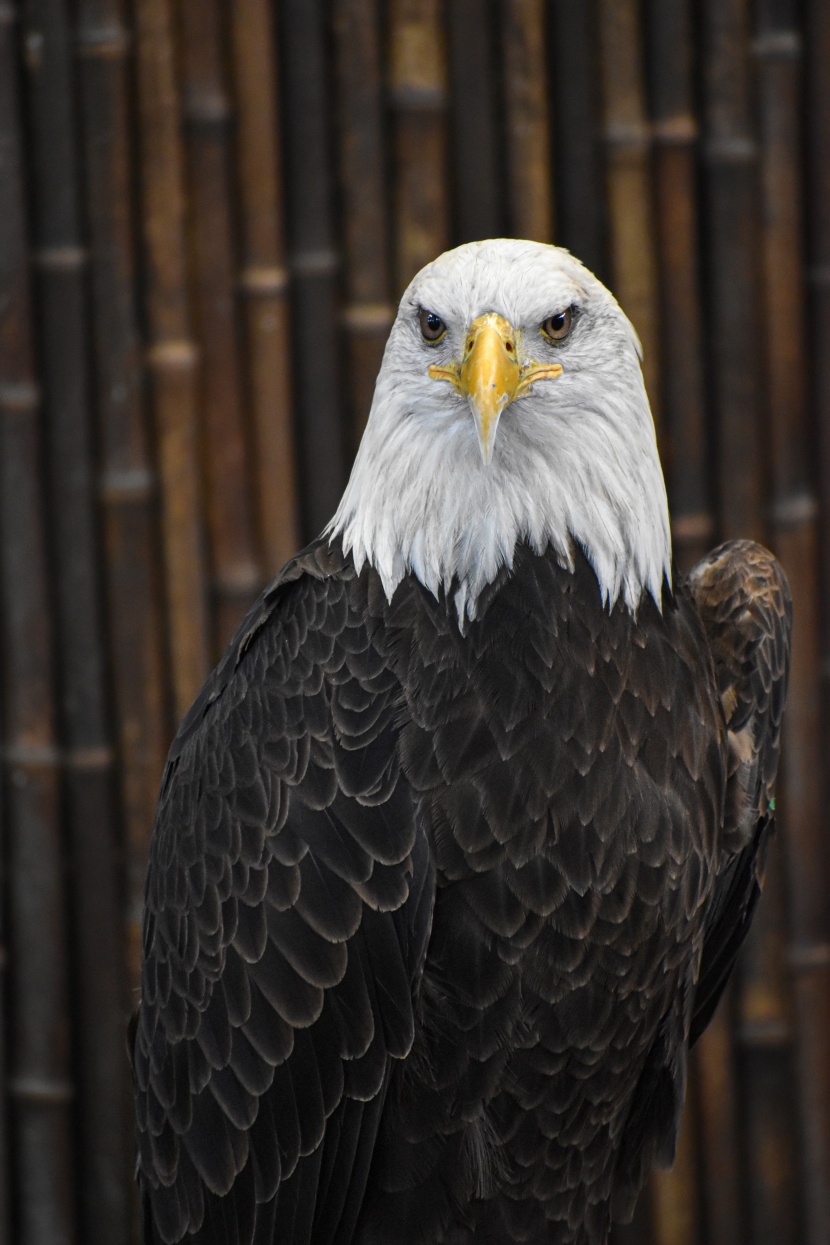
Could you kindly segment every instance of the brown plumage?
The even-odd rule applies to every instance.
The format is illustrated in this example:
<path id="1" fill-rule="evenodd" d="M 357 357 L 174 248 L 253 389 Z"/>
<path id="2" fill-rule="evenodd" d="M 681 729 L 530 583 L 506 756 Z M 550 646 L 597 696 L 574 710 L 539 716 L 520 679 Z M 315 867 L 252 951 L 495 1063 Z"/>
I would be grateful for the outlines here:
<path id="1" fill-rule="evenodd" d="M 788 663 L 791 600 L 773 556 L 749 541 L 726 544 L 698 565 L 686 582 L 642 592 L 636 607 L 608 591 L 589 549 L 572 538 L 568 555 L 518 539 L 510 560 L 478 592 L 472 617 L 459 611 L 458 579 L 430 591 L 410 569 L 391 591 L 369 560 L 359 567 L 340 534 L 319 540 L 287 565 L 249 614 L 179 730 L 164 773 L 147 883 L 141 1006 L 134 1035 L 139 1173 L 146 1242 L 252 1245 L 463 1245 L 467 1242 L 602 1245 L 613 1213 L 627 1215 L 652 1164 L 672 1161 L 683 1102 L 688 1048 L 708 1022 L 748 928 L 763 874 Z M 573 313 L 577 333 L 590 331 L 591 305 Z"/>

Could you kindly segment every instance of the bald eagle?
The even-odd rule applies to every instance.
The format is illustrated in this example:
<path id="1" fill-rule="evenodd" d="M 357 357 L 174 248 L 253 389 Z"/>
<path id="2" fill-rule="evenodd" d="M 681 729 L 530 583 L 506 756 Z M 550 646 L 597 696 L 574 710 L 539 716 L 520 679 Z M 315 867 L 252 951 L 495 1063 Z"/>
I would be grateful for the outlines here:
<path id="1" fill-rule="evenodd" d="M 146 884 L 141 1002 L 133 1040 L 139 1179 L 146 1242 L 279 1245 L 602 1244 L 613 1214 L 627 1216 L 652 1165 L 672 1162 L 684 1097 L 688 1049 L 709 1021 L 749 926 L 763 874 L 788 668 L 791 603 L 784 575 L 771 554 L 747 541 L 720 546 L 683 581 L 672 574 L 668 506 L 634 330 L 609 291 L 566 250 L 518 240 L 493 240 L 458 247 L 423 269 L 405 292 L 386 349 L 365 434 L 340 507 L 323 535 L 286 565 L 251 610 L 178 730 L 163 777 Z"/>

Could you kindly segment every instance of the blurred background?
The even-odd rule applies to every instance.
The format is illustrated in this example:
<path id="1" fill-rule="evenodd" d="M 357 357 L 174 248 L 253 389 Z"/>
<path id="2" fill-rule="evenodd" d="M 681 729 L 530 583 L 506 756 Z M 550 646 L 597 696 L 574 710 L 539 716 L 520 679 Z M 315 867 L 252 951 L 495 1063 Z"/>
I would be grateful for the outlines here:
<path id="1" fill-rule="evenodd" d="M 695 1056 L 678 1163 L 645 1191 L 634 1225 L 614 1232 L 617 1245 L 824 1245 L 830 1240 L 830 946 L 825 833 L 830 585 L 830 4 L 825 0 L 71 0 L 0 0 L 0 938 L 0 1242 L 106 1245 L 136 1239 L 126 1021 L 135 1004 L 143 875 L 159 777 L 173 729 L 247 606 L 283 561 L 332 514 L 362 429 L 395 302 L 414 271 L 451 244 L 499 234 L 553 240 L 570 248 L 613 288 L 639 331 L 672 505 L 676 560 L 683 569 L 720 538 L 743 535 L 765 540 L 782 556 L 796 596 L 795 655 L 779 797 L 779 828 L 760 914 L 732 989 Z"/>

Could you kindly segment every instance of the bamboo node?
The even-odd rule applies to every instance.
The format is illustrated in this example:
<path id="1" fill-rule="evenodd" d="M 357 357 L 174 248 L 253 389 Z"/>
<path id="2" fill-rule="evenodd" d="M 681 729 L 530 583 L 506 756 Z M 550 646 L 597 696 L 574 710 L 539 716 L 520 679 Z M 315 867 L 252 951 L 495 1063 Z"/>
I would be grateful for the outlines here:
<path id="1" fill-rule="evenodd" d="M 803 492 L 780 499 L 772 504 L 771 511 L 771 516 L 775 525 L 779 527 L 792 528 L 811 523 L 817 520 L 819 515 L 819 507 L 817 499 L 810 494 Z"/>
<path id="2" fill-rule="evenodd" d="M 211 126 L 218 125 L 223 125 L 229 121 L 232 115 L 232 110 L 228 99 L 224 92 L 214 89 L 186 95 L 184 114 L 188 124 Z"/>
<path id="3" fill-rule="evenodd" d="M 323 249 L 314 251 L 300 252 L 291 257 L 290 268 L 293 275 L 300 278 L 305 277 L 328 276 L 333 274 L 337 271 L 339 264 L 339 258 L 336 252 L 330 249 Z"/>
<path id="4" fill-rule="evenodd" d="M 283 266 L 277 265 L 252 265 L 243 269 L 240 275 L 239 282 L 240 287 L 244 294 L 254 297 L 275 296 L 284 293 L 288 286 L 289 276 L 287 269 Z"/>
<path id="5" fill-rule="evenodd" d="M 607 145 L 613 149 L 624 149 L 639 152 L 647 149 L 651 135 L 650 127 L 644 125 L 613 122 L 605 126 L 604 133 L 604 138 Z"/>
<path id="6" fill-rule="evenodd" d="M 107 746 L 73 748 L 66 751 L 64 760 L 67 768 L 73 771 L 88 773 L 107 771 L 114 763 L 114 750 Z"/>
<path id="7" fill-rule="evenodd" d="M 0 410 L 7 414 L 32 413 L 39 405 L 41 398 L 40 388 L 32 382 L 23 381 L 14 383 L 0 383 Z"/>
<path id="8" fill-rule="evenodd" d="M 87 248 L 73 245 L 45 247 L 34 250 L 32 254 L 34 264 L 40 269 L 53 272 L 76 272 L 84 267 L 89 257 L 89 252 Z"/>
<path id="9" fill-rule="evenodd" d="M 756 142 L 749 138 L 735 136 L 712 138 L 707 139 L 703 146 L 703 152 L 706 159 L 712 163 L 737 164 L 745 164 L 758 160 L 758 147 Z"/>
<path id="10" fill-rule="evenodd" d="M 395 309 L 389 303 L 355 303 L 344 308 L 342 315 L 342 321 L 345 327 L 356 332 L 371 332 L 389 329 L 394 321 Z"/>
<path id="11" fill-rule="evenodd" d="M 198 351 L 193 343 L 185 339 L 160 342 L 150 347 L 147 353 L 147 362 L 150 367 L 157 370 L 190 370 L 198 364 Z"/>
<path id="12" fill-rule="evenodd" d="M 7 1083 L 9 1093 L 11 1097 L 45 1105 L 61 1105 L 73 1100 L 75 1095 L 73 1086 L 67 1080 L 29 1076 L 10 1077 Z"/>
<path id="13" fill-rule="evenodd" d="M 830 968 L 830 943 L 817 943 L 809 945 L 794 946 L 790 948 L 788 959 L 792 970 L 797 973 L 817 971 Z"/>
<path id="14" fill-rule="evenodd" d="M 77 42 L 78 54 L 84 58 L 117 59 L 127 55 L 131 47 L 131 38 L 129 30 L 114 24 L 78 33 Z"/>
<path id="15" fill-rule="evenodd" d="M 10 768 L 20 770 L 40 770 L 57 768 L 60 761 L 60 754 L 57 748 L 50 744 L 38 745 L 18 744 L 12 743 L 3 750 L 3 758 Z M 19 775 L 20 779 L 25 783 L 25 775 Z M 11 780 L 15 781 L 14 775 Z"/>
<path id="16" fill-rule="evenodd" d="M 653 132 L 655 140 L 665 145 L 682 145 L 692 143 L 698 138 L 699 128 L 693 116 L 689 114 L 683 114 L 657 121 L 653 125 Z"/>
<path id="17" fill-rule="evenodd" d="M 447 105 L 447 94 L 443 88 L 410 86 L 397 86 L 389 90 L 389 99 L 392 106 L 402 111 L 420 111 L 432 113 L 444 110 Z"/>
<path id="18" fill-rule="evenodd" d="M 793 1037 L 790 1025 L 783 1019 L 779 1017 L 770 1018 L 746 1020 L 738 1026 L 737 1037 L 741 1044 L 750 1047 L 782 1048 L 791 1044 Z"/>
<path id="19" fill-rule="evenodd" d="M 671 526 L 673 538 L 680 543 L 710 539 L 714 534 L 715 526 L 713 517 L 705 512 L 694 512 L 673 517 Z"/>
<path id="20" fill-rule="evenodd" d="M 228 602 L 247 602 L 260 588 L 262 579 L 258 569 L 252 562 L 246 562 L 236 566 L 231 570 L 224 571 L 214 578 L 213 587 L 214 596 L 220 600 Z"/>
<path id="21" fill-rule="evenodd" d="M 768 60 L 788 60 L 797 59 L 802 55 L 803 45 L 800 35 L 792 31 L 777 31 L 761 34 L 752 41 L 752 51 L 757 58 Z"/>
<path id="22" fill-rule="evenodd" d="M 100 474 L 99 495 L 104 502 L 134 501 L 145 501 L 155 493 L 155 474 L 146 468 L 134 468 L 132 469 L 109 469 Z"/>

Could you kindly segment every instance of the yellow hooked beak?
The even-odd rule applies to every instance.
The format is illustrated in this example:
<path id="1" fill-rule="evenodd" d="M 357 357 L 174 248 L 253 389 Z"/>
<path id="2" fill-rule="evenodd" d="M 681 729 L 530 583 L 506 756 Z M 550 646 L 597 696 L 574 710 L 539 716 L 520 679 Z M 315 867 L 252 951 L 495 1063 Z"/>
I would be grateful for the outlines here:
<path id="1" fill-rule="evenodd" d="M 432 379 L 449 381 L 457 391 L 467 398 L 476 422 L 482 459 L 486 466 L 491 461 L 498 423 L 503 410 L 538 380 L 561 376 L 563 369 L 560 364 L 541 365 L 531 360 L 521 367 L 518 361 L 517 335 L 512 325 L 500 315 L 490 312 L 479 317 L 472 323 L 466 336 L 464 353 L 460 364 L 454 363 L 445 367 L 433 365 L 427 370 Z"/>

